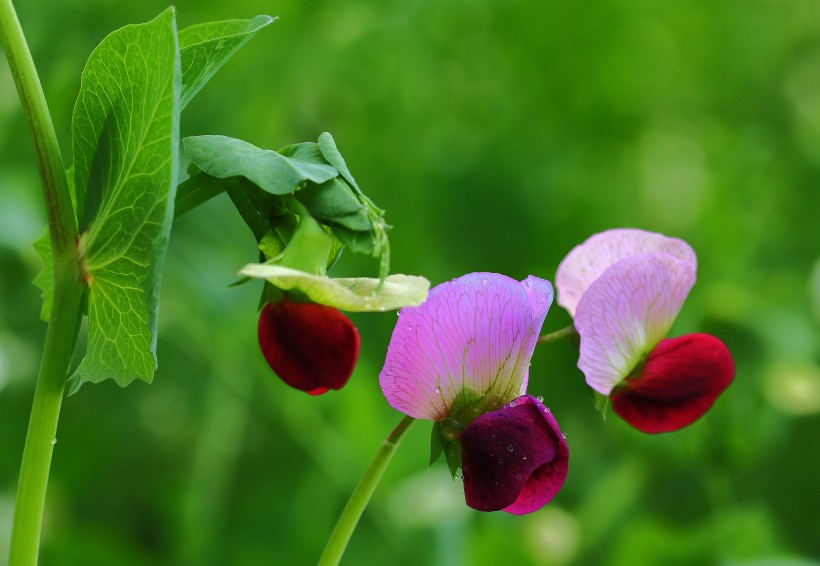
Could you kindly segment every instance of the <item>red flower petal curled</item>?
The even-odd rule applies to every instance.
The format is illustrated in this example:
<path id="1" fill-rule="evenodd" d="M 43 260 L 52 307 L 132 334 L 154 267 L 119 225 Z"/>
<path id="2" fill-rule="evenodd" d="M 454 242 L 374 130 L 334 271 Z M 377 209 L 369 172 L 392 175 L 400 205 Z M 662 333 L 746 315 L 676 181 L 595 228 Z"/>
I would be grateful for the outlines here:
<path id="1" fill-rule="evenodd" d="M 269 303 L 261 310 L 258 328 L 259 343 L 264 356 L 273 371 L 288 385 L 314 395 L 320 395 L 331 389 L 338 390 L 348 382 L 356 363 L 360 345 L 358 332 L 352 322 L 336 309 L 331 307 L 312 303 L 296 303 L 285 298 L 277 303 Z"/>
<path id="2" fill-rule="evenodd" d="M 524 395 L 495 411 L 481 415 L 466 427 L 461 437 L 465 497 L 468 506 L 481 511 L 503 510 L 510 513 L 521 515 L 536 511 L 549 502 L 562 486 L 567 473 L 569 453 L 566 443 L 552 414 L 535 398 Z"/>
<path id="3" fill-rule="evenodd" d="M 691 424 L 705 414 L 734 378 L 735 368 L 731 355 L 725 345 L 716 337 L 705 334 L 690 334 L 676 338 L 662 340 L 650 353 L 638 375 L 627 377 L 610 395 L 613 411 L 634 427 L 646 433 L 657 433 L 674 431 Z"/>

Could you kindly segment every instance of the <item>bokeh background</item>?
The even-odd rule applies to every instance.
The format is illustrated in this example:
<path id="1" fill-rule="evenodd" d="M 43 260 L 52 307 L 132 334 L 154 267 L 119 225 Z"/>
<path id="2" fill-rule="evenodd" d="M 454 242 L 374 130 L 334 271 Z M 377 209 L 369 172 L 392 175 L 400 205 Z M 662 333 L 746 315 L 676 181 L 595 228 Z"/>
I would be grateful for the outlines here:
<path id="1" fill-rule="evenodd" d="M 282 17 L 239 52 L 184 112 L 183 135 L 225 134 L 271 149 L 332 132 L 360 185 L 389 213 L 394 272 L 426 275 L 435 284 L 472 271 L 496 271 L 521 279 L 531 274 L 550 279 L 564 254 L 591 234 L 612 227 L 639 227 L 685 238 L 699 254 L 699 279 L 671 334 L 705 330 L 722 338 L 736 357 L 737 380 L 702 420 L 675 434 L 644 436 L 614 416 L 603 422 L 594 411 L 568 342 L 541 346 L 533 358 L 530 393 L 543 395 L 567 434 L 573 460 L 565 487 L 547 507 L 527 517 L 472 512 L 441 461 L 427 470 L 430 424 L 417 423 L 401 446 L 349 546 L 344 564 L 429 565 L 818 564 L 820 548 L 820 7 L 816 0 L 593 0 L 439 0 L 247 1 L 230 8 L 226 2 L 179 0 L 178 25 L 265 13 Z M 351 489 L 384 436 L 400 418 L 381 397 L 377 378 L 396 315 L 352 314 L 364 342 L 357 370 L 346 389 L 313 399 L 280 383 L 265 365 L 255 343 L 257 286 L 228 288 L 240 266 L 255 258 L 254 243 L 225 198 L 218 198 L 176 222 L 162 288 L 158 371 L 152 385 L 89 385 L 63 405 L 48 497 L 42 548 L 43 565 L 238 565 L 314 563 Z M 46 224 L 31 146 L 5 59 L 0 57 L 0 557 L 6 555 L 18 469 L 45 327 L 37 318 L 40 297 L 30 282 L 40 266 L 31 244 Z M 136 2 L 27 0 L 18 7 L 67 158 L 70 151 L 70 117 L 84 59 L 107 32 L 121 25 L 149 20 L 166 6 L 159 0 Z M 336 268 L 336 275 L 373 275 L 374 262 L 348 253 Z M 555 305 L 544 330 L 563 328 L 570 318 Z"/>

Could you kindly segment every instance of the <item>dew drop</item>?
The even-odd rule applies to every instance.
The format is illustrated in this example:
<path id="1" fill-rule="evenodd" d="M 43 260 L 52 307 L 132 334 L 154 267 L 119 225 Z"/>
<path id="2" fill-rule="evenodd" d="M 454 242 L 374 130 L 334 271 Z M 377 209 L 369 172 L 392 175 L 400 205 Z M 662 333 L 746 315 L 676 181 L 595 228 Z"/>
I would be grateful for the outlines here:
<path id="1" fill-rule="evenodd" d="M 543 403 L 544 399 L 544 397 L 540 395 L 535 398 L 541 403 Z"/>
<path id="2" fill-rule="evenodd" d="M 514 450 L 514 449 L 513 445 L 509 444 L 508 446 L 507 444 L 507 451 L 509 452 L 513 452 Z"/>
<path id="3" fill-rule="evenodd" d="M 549 413 L 551 412 L 549 408 L 545 408 L 545 413 Z"/>
<path id="4" fill-rule="evenodd" d="M 562 433 L 562 438 L 566 439 L 567 437 L 567 433 Z"/>
<path id="5" fill-rule="evenodd" d="M 56 437 L 53 437 L 51 440 L 51 444 L 54 445 L 58 442 L 57 441 Z"/>

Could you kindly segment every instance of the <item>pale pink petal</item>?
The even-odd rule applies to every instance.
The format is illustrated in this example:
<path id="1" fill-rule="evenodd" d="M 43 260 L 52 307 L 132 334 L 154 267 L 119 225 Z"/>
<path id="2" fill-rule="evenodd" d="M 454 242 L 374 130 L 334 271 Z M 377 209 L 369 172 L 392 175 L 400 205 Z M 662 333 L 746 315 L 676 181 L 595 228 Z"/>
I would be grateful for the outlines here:
<path id="1" fill-rule="evenodd" d="M 557 302 L 574 317 L 577 306 L 582 296 L 592 283 L 601 276 L 604 271 L 617 262 L 628 257 L 651 253 L 664 253 L 696 266 L 696 256 L 691 247 L 682 240 L 638 229 L 613 229 L 596 234 L 571 250 L 558 267 L 556 278 Z"/>
<path id="2" fill-rule="evenodd" d="M 488 273 L 474 273 L 436 286 L 422 305 L 402 309 L 391 339 L 384 366 L 379 377 L 381 387 L 390 405 L 398 410 L 416 418 L 439 420 L 446 417 L 454 399 L 464 388 L 481 395 L 490 394 L 507 402 L 519 395 L 542 324 L 552 300 L 552 285 L 547 281 L 532 277 L 520 283 L 503 275 Z"/>
<path id="3" fill-rule="evenodd" d="M 577 306 L 574 324 L 580 336 L 580 350 L 578 366 L 584 374 L 588 385 L 604 395 L 609 395 L 614 386 L 631 373 L 635 367 L 667 333 L 695 281 L 695 265 L 663 253 L 655 253 L 626 258 L 614 264 L 589 286 Z"/>

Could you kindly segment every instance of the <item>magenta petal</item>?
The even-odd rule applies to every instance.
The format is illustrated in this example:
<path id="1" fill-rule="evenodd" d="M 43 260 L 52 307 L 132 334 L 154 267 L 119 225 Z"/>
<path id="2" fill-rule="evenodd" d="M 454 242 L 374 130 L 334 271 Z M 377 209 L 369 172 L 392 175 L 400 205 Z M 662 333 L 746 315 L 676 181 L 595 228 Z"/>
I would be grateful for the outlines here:
<path id="1" fill-rule="evenodd" d="M 465 499 L 470 508 L 482 511 L 502 510 L 519 515 L 534 512 L 549 502 L 562 486 L 568 470 L 568 449 L 557 423 L 551 413 L 535 398 L 524 395 L 495 411 L 481 415 L 466 427 L 461 437 Z"/>
<path id="2" fill-rule="evenodd" d="M 275 373 L 288 385 L 314 395 L 325 393 L 330 389 L 338 390 L 347 383 L 355 367 L 359 350 L 359 335 L 351 321 L 335 308 L 311 303 L 297 303 L 284 298 L 281 302 L 266 304 L 260 314 L 258 329 L 258 339 L 264 357 Z"/>
<path id="3" fill-rule="evenodd" d="M 714 336 L 703 334 L 691 334 L 661 341 L 648 356 L 638 376 L 627 378 L 610 396 L 614 412 L 634 427 L 646 433 L 657 433 L 674 431 L 690 424 L 705 414 L 722 392 L 727 388 L 734 378 L 735 368 L 731 355 L 725 345 Z"/>
<path id="4" fill-rule="evenodd" d="M 495 273 L 473 273 L 439 285 L 431 290 L 426 301 L 420 306 L 403 308 L 393 332 L 379 380 L 383 393 L 392 407 L 413 417 L 434 420 L 446 418 L 455 398 L 467 390 L 480 397 L 491 396 L 501 400 L 495 407 L 520 395 L 537 338 L 553 297 L 552 286 L 548 281 L 531 277 L 522 282 Z"/>

